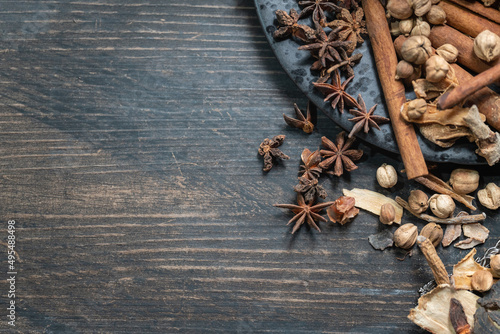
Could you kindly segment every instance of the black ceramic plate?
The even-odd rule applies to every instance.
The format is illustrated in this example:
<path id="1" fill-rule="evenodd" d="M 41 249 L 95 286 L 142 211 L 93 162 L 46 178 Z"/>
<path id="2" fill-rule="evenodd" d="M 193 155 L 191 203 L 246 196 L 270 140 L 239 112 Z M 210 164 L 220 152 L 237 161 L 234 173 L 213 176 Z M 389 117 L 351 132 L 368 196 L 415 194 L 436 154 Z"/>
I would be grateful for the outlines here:
<path id="1" fill-rule="evenodd" d="M 300 44 L 290 39 L 278 42 L 273 39 L 272 34 L 275 30 L 275 10 L 280 9 L 288 11 L 292 8 L 301 11 L 296 0 L 255 0 L 256 9 L 267 39 L 277 58 L 285 71 L 307 97 L 331 119 L 346 131 L 350 131 L 353 125 L 348 119 L 352 117 L 347 111 L 342 114 L 337 110 L 333 110 L 328 102 L 323 101 L 324 96 L 313 87 L 312 82 L 318 79 L 317 74 L 310 71 L 310 67 L 313 61 L 308 51 L 302 51 L 297 49 Z M 388 117 L 388 112 L 386 108 L 382 91 L 378 78 L 369 40 L 368 39 L 354 51 L 364 54 L 361 60 L 354 68 L 355 76 L 346 91 L 354 97 L 361 93 L 368 108 L 378 103 L 375 113 Z M 425 160 L 436 162 L 450 162 L 464 164 L 485 164 L 485 160 L 474 153 L 476 148 L 474 144 L 468 142 L 464 139 L 459 140 L 455 145 L 448 149 L 444 149 L 424 139 L 417 131 L 418 138 Z M 361 139 L 383 149 L 393 152 L 398 152 L 393 132 L 390 124 L 383 124 L 380 131 L 373 129 L 367 134 L 362 133 L 357 136 Z M 409 91 L 408 98 L 414 98 L 414 94 Z M 303 22 L 310 25 L 310 22 Z"/>

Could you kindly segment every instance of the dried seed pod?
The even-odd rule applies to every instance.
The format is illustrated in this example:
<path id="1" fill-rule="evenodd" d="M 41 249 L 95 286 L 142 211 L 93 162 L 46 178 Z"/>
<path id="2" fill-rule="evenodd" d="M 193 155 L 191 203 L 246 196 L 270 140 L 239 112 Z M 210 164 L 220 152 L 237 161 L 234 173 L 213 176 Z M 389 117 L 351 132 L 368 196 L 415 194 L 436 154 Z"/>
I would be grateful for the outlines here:
<path id="1" fill-rule="evenodd" d="M 472 284 L 472 289 L 479 292 L 485 292 L 490 290 L 493 284 L 493 276 L 491 272 L 487 270 L 478 270 L 472 275 L 471 286 Z"/>
<path id="2" fill-rule="evenodd" d="M 442 194 L 434 194 L 429 200 L 429 206 L 431 210 L 437 217 L 442 218 L 447 218 L 451 216 L 455 208 L 455 204 L 451 196 Z"/>
<path id="3" fill-rule="evenodd" d="M 437 247 L 443 238 L 443 231 L 440 225 L 433 223 L 427 223 L 429 224 L 425 225 L 423 229 L 421 230 L 420 235 L 425 237 L 431 241 L 434 247 Z"/>
<path id="4" fill-rule="evenodd" d="M 494 276 L 499 277 L 500 277 L 500 254 L 495 254 L 497 255 L 492 255 L 490 258 L 490 264 L 491 270 Z"/>
<path id="5" fill-rule="evenodd" d="M 403 59 L 411 63 L 419 65 L 424 64 L 432 53 L 433 52 L 430 40 L 424 36 L 412 36 L 407 39 L 402 45 L 401 50 L 401 55 Z"/>
<path id="6" fill-rule="evenodd" d="M 411 210 L 415 213 L 419 214 L 426 211 L 428 207 L 428 196 L 423 191 L 419 190 L 412 190 L 408 199 L 408 203 L 410 207 Z"/>
<path id="7" fill-rule="evenodd" d="M 423 16 L 429 12 L 432 6 L 432 4 L 431 0 L 413 0 L 412 2 L 412 6 L 414 10 L 414 14 L 418 17 Z"/>
<path id="8" fill-rule="evenodd" d="M 479 174 L 477 171 L 468 169 L 456 169 L 451 172 L 449 183 L 452 186 L 456 193 L 461 194 L 466 194 L 470 193 L 474 191 L 478 188 L 479 184 Z"/>
<path id="9" fill-rule="evenodd" d="M 411 36 L 423 36 L 427 37 L 430 35 L 430 31 L 431 29 L 429 23 L 426 22 L 419 18 L 416 22 L 412 30 L 411 31 Z"/>
<path id="10" fill-rule="evenodd" d="M 407 19 L 399 21 L 399 27 L 400 33 L 406 35 L 404 36 L 409 36 L 415 24 L 414 19 L 412 18 L 408 18 L 410 19 Z"/>
<path id="11" fill-rule="evenodd" d="M 438 48 L 436 49 L 436 53 L 440 56 L 444 58 L 448 63 L 453 63 L 457 61 L 458 53 L 458 51 L 456 47 L 450 44 L 443 44 Z"/>
<path id="12" fill-rule="evenodd" d="M 384 188 L 390 188 L 397 184 L 398 177 L 397 173 L 394 167 L 385 163 L 384 163 L 377 169 L 376 174 L 376 178 L 380 186 Z"/>
<path id="13" fill-rule="evenodd" d="M 445 59 L 438 55 L 434 55 L 429 58 L 425 63 L 426 67 L 426 79 L 430 82 L 438 82 L 444 79 L 447 75 L 450 68 L 449 64 Z"/>
<path id="14" fill-rule="evenodd" d="M 427 103 L 425 99 L 419 98 L 421 99 L 415 99 L 411 101 L 408 102 L 408 106 L 407 113 L 409 119 L 412 120 L 420 119 L 427 110 Z"/>
<path id="15" fill-rule="evenodd" d="M 413 13 L 413 11 L 410 4 L 407 0 L 389 0 L 386 7 L 388 15 L 397 19 L 401 20 L 409 18 Z"/>
<path id="16" fill-rule="evenodd" d="M 379 216 L 380 222 L 381 222 L 386 225 L 391 225 L 395 222 L 396 216 L 395 210 L 394 206 L 390 203 L 386 203 L 381 206 L 380 213 L 380 218 Z"/>
<path id="17" fill-rule="evenodd" d="M 479 200 L 482 205 L 491 210 L 497 210 L 500 206 L 500 187 L 493 183 L 488 183 L 484 190 L 482 189 L 478 191 L 477 195 Z"/>
<path id="18" fill-rule="evenodd" d="M 410 77 L 414 72 L 414 69 L 413 65 L 406 61 L 404 60 L 400 60 L 402 61 L 399 61 L 396 67 L 396 73 L 395 78 L 396 80 Z"/>
<path id="19" fill-rule="evenodd" d="M 418 229 L 414 224 L 408 223 L 399 227 L 394 233 L 393 239 L 396 246 L 405 249 L 409 249 L 415 244 L 418 234 Z"/>
<path id="20" fill-rule="evenodd" d="M 429 23 L 435 25 L 441 25 L 446 23 L 446 12 L 440 6 L 432 5 L 428 13 L 426 14 L 426 18 Z"/>
<path id="21" fill-rule="evenodd" d="M 476 56 L 485 61 L 489 62 L 499 57 L 500 53 L 500 37 L 496 34 L 488 30 L 485 30 L 478 34 L 474 40 L 474 52 Z"/>

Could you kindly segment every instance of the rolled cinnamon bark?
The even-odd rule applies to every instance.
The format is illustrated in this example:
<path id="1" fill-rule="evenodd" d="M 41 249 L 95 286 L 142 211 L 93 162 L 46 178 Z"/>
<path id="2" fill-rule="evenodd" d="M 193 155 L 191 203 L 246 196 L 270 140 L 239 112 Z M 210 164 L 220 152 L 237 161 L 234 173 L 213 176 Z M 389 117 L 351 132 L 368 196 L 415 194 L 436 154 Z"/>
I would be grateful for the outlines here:
<path id="1" fill-rule="evenodd" d="M 463 7 L 474 13 L 478 14 L 500 25 L 500 11 L 494 8 L 484 6 L 483 4 L 478 1 L 458 0 L 442 0 L 442 2 L 454 3 Z"/>
<path id="2" fill-rule="evenodd" d="M 485 30 L 489 30 L 500 36 L 500 25 L 485 18 L 477 14 L 471 12 L 455 4 L 442 1 L 437 5 L 441 6 L 446 13 L 447 24 L 468 35 L 475 37 L 481 32 Z"/>
<path id="3" fill-rule="evenodd" d="M 378 74 L 384 94 L 393 129 L 408 179 L 410 179 L 429 174 L 419 145 L 413 125 L 406 122 L 402 117 L 400 113 L 400 109 L 406 100 L 404 86 L 401 82 L 395 79 L 395 70 L 398 62 L 385 14 L 385 10 L 379 1 L 371 0 L 363 0 L 362 5 L 365 12 L 366 23 L 372 47 Z"/>

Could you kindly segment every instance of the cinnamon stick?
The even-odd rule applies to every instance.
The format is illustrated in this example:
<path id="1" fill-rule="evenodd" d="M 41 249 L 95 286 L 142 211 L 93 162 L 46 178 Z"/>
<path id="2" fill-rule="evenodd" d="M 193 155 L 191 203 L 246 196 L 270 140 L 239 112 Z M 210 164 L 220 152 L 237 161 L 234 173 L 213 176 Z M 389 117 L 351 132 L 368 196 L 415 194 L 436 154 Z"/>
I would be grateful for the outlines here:
<path id="1" fill-rule="evenodd" d="M 470 105 L 475 104 L 483 115 L 485 115 L 487 123 L 500 132 L 500 96 L 492 90 L 486 87 L 479 90 L 470 96 L 469 96 L 467 104 Z M 465 83 L 471 80 L 473 76 L 463 68 L 456 64 L 451 64 L 454 70 L 459 83 Z M 407 38 L 402 35 L 395 38 L 394 45 L 396 51 L 400 57 L 401 46 Z"/>
<path id="2" fill-rule="evenodd" d="M 452 3 L 442 1 L 437 5 L 441 6 L 446 13 L 447 24 L 468 35 L 475 37 L 481 32 L 485 30 L 489 30 L 500 36 L 500 25 L 485 18 L 477 14 L 471 12 L 464 8 Z"/>
<path id="3" fill-rule="evenodd" d="M 429 37 L 433 47 L 437 48 L 445 44 L 451 44 L 457 48 L 458 52 L 458 57 L 457 62 L 477 73 L 480 73 L 489 69 L 499 61 L 493 61 L 490 63 L 484 62 L 475 55 L 473 50 L 474 42 L 472 38 L 449 26 L 444 25 L 442 26 L 434 26 L 431 30 Z M 498 15 L 500 16 L 500 11 L 498 11 Z"/>
<path id="4" fill-rule="evenodd" d="M 444 109 L 449 109 L 453 107 L 472 94 L 494 82 L 500 79 L 500 63 L 491 68 L 477 75 L 470 80 L 461 84 L 452 90 L 443 94 L 438 100 L 437 104 L 439 108 Z"/>
<path id="5" fill-rule="evenodd" d="M 393 129 L 408 179 L 411 179 L 428 174 L 428 170 L 419 145 L 413 125 L 405 122 L 400 113 L 400 108 L 406 102 L 404 85 L 399 81 L 395 79 L 395 70 L 398 63 L 387 21 L 386 22 L 385 11 L 380 1 L 370 0 L 363 0 L 362 5 L 365 12 L 366 23 L 372 47 L 378 74 L 384 94 Z"/>
<path id="6" fill-rule="evenodd" d="M 489 7 L 484 6 L 483 4 L 478 1 L 458 0 L 442 0 L 443 2 L 454 3 L 469 10 L 470 11 L 478 14 L 490 20 L 500 24 L 500 13 L 497 9 Z"/>

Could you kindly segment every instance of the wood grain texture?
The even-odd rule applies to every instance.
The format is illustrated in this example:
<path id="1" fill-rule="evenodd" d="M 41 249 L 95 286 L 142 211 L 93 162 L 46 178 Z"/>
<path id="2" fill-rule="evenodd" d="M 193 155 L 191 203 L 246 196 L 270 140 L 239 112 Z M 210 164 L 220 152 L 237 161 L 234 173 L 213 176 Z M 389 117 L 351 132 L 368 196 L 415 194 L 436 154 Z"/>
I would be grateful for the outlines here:
<path id="1" fill-rule="evenodd" d="M 18 264 L 16 329 L 12 330 L 6 325 L 6 309 L 2 306 L 0 331 L 23 333 L 347 333 L 423 333 L 405 318 L 417 300 L 417 289 L 433 277 L 424 257 L 418 253 L 402 262 L 395 258 L 405 255 L 398 250 L 374 251 L 367 241 L 369 235 L 383 229 L 376 217 L 363 212 L 349 225 L 321 224 L 322 234 L 304 227 L 293 236 L 286 224 L 291 215 L 271 204 L 293 201 L 301 149 L 319 147 L 321 135 L 333 138 L 340 130 L 322 114 L 317 129 L 311 136 L 287 127 L 281 113 L 293 114 L 293 101 L 304 109 L 307 102 L 281 69 L 265 40 L 251 0 L 129 1 L 0 1 L 1 56 L 0 69 L 0 218 L 5 242 L 7 220 L 17 220 L 17 249 L 22 262 Z M 406 196 L 417 184 L 402 182 L 391 192 L 376 185 L 375 169 L 385 161 L 401 169 L 399 158 L 362 143 L 365 154 L 358 169 L 340 178 L 322 178 L 331 201 L 342 194 L 342 188 L 367 187 L 390 196 Z M 287 136 L 282 150 L 292 158 L 265 174 L 256 148 L 264 138 L 282 133 Z M 497 213 L 489 211 L 485 225 L 494 237 L 478 249 L 479 254 L 494 244 L 500 232 Z M 437 248 L 448 270 L 467 252 Z M 499 181 L 495 168 L 482 168 L 483 182 Z M 7 280 L 0 279 L 0 304 L 6 306 Z M 442 165 L 436 173 L 446 178 L 454 166 Z M 405 220 L 424 225 L 405 215 Z"/>

